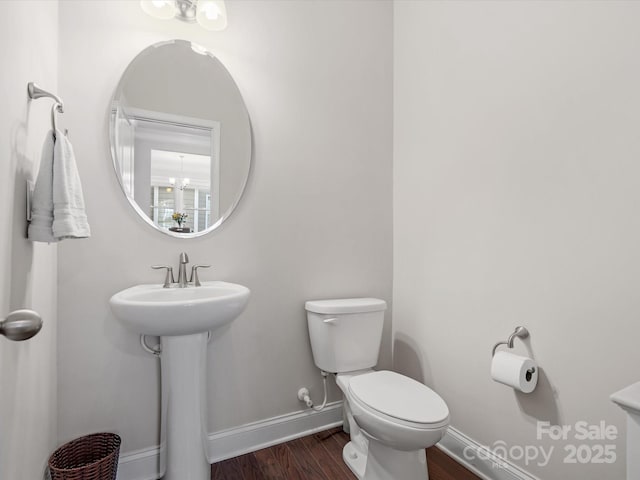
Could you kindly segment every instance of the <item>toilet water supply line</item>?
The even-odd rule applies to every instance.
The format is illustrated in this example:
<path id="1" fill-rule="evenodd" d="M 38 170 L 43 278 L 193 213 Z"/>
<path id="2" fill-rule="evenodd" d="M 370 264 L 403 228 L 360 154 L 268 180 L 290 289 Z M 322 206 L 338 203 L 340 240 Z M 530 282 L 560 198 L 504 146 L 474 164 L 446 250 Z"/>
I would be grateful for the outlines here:
<path id="1" fill-rule="evenodd" d="M 300 388 L 297 395 L 299 400 L 305 403 L 307 407 L 312 409 L 315 411 L 320 411 L 324 409 L 327 403 L 327 379 L 328 373 L 321 370 L 321 374 L 323 378 L 323 384 L 324 396 L 323 403 L 319 406 L 314 406 L 314 404 L 310 397 L 310 391 L 305 387 Z"/>

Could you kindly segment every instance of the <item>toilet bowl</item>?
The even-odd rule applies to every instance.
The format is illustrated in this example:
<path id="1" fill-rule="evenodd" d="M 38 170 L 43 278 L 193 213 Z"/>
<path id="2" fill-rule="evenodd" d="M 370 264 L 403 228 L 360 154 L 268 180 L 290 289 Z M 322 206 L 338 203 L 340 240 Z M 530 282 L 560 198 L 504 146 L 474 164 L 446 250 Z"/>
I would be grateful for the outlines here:
<path id="1" fill-rule="evenodd" d="M 352 440 L 343 448 L 343 459 L 357 478 L 367 480 L 423 480 L 428 478 L 425 448 L 435 445 L 443 436 L 449 423 L 449 411 L 443 399 L 426 386 L 410 378 L 391 371 L 375 371 L 371 369 L 377 362 L 386 302 L 376 299 L 341 299 L 306 302 L 306 308 L 312 349 L 315 363 L 322 370 L 336 374 L 336 383 L 344 394 L 345 430 L 349 431 Z"/>

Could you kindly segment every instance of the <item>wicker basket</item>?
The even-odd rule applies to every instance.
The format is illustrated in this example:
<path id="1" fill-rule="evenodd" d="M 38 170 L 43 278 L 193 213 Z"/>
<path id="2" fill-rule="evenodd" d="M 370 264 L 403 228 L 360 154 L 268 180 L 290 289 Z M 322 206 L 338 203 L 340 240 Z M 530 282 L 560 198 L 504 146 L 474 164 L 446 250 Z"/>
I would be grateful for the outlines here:
<path id="1" fill-rule="evenodd" d="M 49 459 L 48 464 L 52 480 L 115 480 L 116 478 L 121 440 L 118 435 L 111 433 L 96 433 L 79 438 L 63 445 L 54 452 Z"/>

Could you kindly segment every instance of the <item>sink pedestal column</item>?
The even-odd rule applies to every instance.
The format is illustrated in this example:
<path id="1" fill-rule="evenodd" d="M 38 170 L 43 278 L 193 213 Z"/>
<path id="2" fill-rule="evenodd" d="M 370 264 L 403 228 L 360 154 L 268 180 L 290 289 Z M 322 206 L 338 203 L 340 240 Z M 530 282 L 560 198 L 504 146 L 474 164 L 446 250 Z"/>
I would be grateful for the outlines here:
<path id="1" fill-rule="evenodd" d="M 208 334 L 206 333 L 181 336 L 161 336 L 162 351 L 161 357 L 162 407 L 161 433 L 162 443 L 166 442 L 166 473 L 163 480 L 210 480 L 211 469 L 208 459 L 208 450 L 206 388 L 206 351 Z"/>

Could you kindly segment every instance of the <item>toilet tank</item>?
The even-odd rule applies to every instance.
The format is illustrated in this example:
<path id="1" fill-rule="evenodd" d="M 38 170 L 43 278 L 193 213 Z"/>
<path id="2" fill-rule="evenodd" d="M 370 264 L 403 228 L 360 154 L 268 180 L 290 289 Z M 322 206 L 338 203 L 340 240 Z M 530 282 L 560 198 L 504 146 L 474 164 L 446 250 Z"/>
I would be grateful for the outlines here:
<path id="1" fill-rule="evenodd" d="M 341 373 L 375 367 L 377 363 L 383 327 L 386 304 L 384 300 L 372 298 L 354 298 L 346 299 L 307 301 L 305 305 L 312 351 L 316 366 L 322 370 L 333 373 Z"/>

